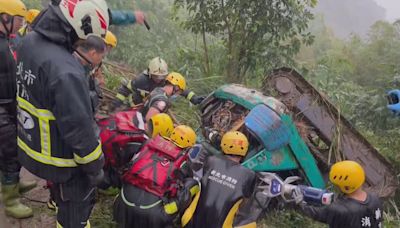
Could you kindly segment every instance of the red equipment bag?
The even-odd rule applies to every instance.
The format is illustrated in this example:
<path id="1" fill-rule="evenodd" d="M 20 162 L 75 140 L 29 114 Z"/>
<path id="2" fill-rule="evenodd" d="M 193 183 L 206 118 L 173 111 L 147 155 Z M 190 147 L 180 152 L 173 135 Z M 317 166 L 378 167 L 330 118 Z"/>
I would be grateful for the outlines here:
<path id="1" fill-rule="evenodd" d="M 130 184 L 138 187 L 156 195 L 162 197 L 172 197 L 176 196 L 178 175 L 179 171 L 188 158 L 187 151 L 178 147 L 171 142 L 159 136 L 157 136 L 150 140 L 140 151 L 133 160 L 133 164 L 123 176 L 123 181 Z"/>
<path id="2" fill-rule="evenodd" d="M 112 115 L 107 118 L 99 120 L 98 125 L 100 129 L 100 136 L 102 144 L 102 147 L 105 158 L 105 167 L 110 166 L 119 167 L 127 163 L 133 156 L 136 151 L 132 148 L 139 148 L 148 138 L 145 134 L 143 118 L 141 114 L 138 110 L 130 110 L 128 111 L 123 111 Z"/>

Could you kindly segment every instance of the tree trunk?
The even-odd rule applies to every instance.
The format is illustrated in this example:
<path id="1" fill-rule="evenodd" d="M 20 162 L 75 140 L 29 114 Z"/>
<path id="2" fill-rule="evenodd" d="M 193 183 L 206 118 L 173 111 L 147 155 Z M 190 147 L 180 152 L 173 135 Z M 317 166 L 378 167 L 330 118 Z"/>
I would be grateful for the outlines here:
<path id="1" fill-rule="evenodd" d="M 209 57 L 207 43 L 206 39 L 205 26 L 203 21 L 202 26 L 202 36 L 204 52 L 204 62 L 205 72 L 208 77 L 210 74 L 210 68 Z"/>
<path id="2" fill-rule="evenodd" d="M 239 83 L 241 82 L 240 73 L 240 66 L 239 62 L 240 62 L 239 56 L 235 47 L 232 47 L 230 52 L 228 54 L 228 62 L 226 71 L 227 73 L 226 77 L 229 83 Z"/>

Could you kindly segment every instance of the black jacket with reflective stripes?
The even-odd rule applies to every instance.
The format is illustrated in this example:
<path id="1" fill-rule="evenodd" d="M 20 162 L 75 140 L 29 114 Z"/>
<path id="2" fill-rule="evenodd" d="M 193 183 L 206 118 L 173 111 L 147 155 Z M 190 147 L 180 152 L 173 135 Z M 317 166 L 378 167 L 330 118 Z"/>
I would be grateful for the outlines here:
<path id="1" fill-rule="evenodd" d="M 377 196 L 372 194 L 368 194 L 367 199 L 363 202 L 358 201 L 344 196 L 339 197 L 335 202 L 328 206 L 322 207 L 317 207 L 306 205 L 304 204 L 300 206 L 302 213 L 318 221 L 328 224 L 330 228 L 344 228 L 342 227 L 361 228 L 367 227 L 374 228 L 378 228 L 382 227 L 383 219 L 383 208 L 382 203 Z"/>
<path id="2" fill-rule="evenodd" d="M 156 84 L 150 77 L 146 70 L 132 80 L 128 81 L 127 85 L 121 85 L 118 90 L 116 97 L 117 99 L 113 101 L 113 108 L 119 107 L 120 105 L 124 104 L 133 103 L 129 105 L 137 105 L 143 103 L 145 99 L 155 88 L 159 87 L 163 87 L 166 83 L 166 81 Z M 192 97 L 195 96 L 195 93 L 189 90 L 185 90 L 181 95 L 187 99 L 187 100 L 191 101 Z"/>
<path id="3" fill-rule="evenodd" d="M 3 103 L 9 103 L 15 101 L 16 85 L 16 80 L 15 76 L 16 70 L 15 61 L 13 57 L 12 51 L 10 50 L 9 41 L 4 34 L 0 32 L 0 105 Z"/>
<path id="4" fill-rule="evenodd" d="M 100 143 L 93 127 L 94 118 L 91 106 L 88 81 L 82 66 L 71 54 L 71 35 L 72 29 L 61 18 L 59 9 L 50 5 L 46 12 L 36 22 L 34 30 L 26 36 L 18 49 L 17 71 L 18 87 L 17 98 L 19 111 L 18 118 L 18 135 L 19 157 L 21 164 L 34 174 L 44 179 L 56 182 L 64 182 L 80 169 L 89 174 L 95 174 L 102 168 L 104 161 Z"/>
<path id="5" fill-rule="evenodd" d="M 200 197 L 193 215 L 190 221 L 186 227 L 196 228 L 213 227 L 233 227 L 233 223 L 234 217 L 243 199 L 251 197 L 253 193 L 255 185 L 256 177 L 255 173 L 249 169 L 224 157 L 211 156 L 205 161 L 204 168 L 204 174 L 201 183 Z"/>

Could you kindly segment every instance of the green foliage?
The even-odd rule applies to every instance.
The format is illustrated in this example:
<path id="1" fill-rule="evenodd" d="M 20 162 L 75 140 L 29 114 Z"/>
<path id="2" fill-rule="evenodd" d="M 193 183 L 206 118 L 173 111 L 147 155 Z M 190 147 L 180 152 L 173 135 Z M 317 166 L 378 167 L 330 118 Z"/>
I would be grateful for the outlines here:
<path id="1" fill-rule="evenodd" d="M 28 9 L 33 9 L 33 8 L 41 10 L 42 8 L 41 0 L 31 0 L 27 1 L 23 1 L 25 4 L 27 8 Z"/>
<path id="2" fill-rule="evenodd" d="M 190 15 L 182 19 L 185 27 L 196 34 L 211 34 L 220 38 L 224 43 L 228 60 L 225 66 L 225 72 L 228 80 L 232 82 L 241 82 L 244 77 L 249 70 L 254 70 L 259 67 L 268 70 L 285 63 L 291 63 L 293 55 L 297 54 L 302 44 L 310 44 L 314 37 L 306 30 L 308 23 L 313 17 L 308 8 L 315 4 L 315 1 L 299 0 L 301 1 L 283 0 L 271 0 L 267 1 L 247 0 L 234 0 L 222 1 L 210 0 L 206 1 L 188 0 L 175 0 L 175 6 L 180 9 L 186 9 Z M 206 42 L 203 38 L 204 48 L 207 48 Z M 205 59 L 210 59 L 206 55 Z"/>
<path id="3" fill-rule="evenodd" d="M 323 20 L 315 21 L 313 27 L 315 34 L 320 34 L 314 45 L 308 47 L 304 47 L 298 57 L 298 63 L 307 79 L 332 100 L 340 110 L 368 140 L 374 146 L 393 164 L 396 173 L 400 173 L 400 156 L 397 151 L 400 146 L 399 140 L 400 134 L 398 130 L 400 123 L 400 119 L 392 114 L 386 107 L 385 95 L 388 90 L 398 88 L 399 70 L 398 60 L 400 56 L 400 32 L 398 25 L 380 21 L 375 23 L 370 29 L 367 37 L 363 39 L 354 35 L 348 40 L 341 40 L 331 37 L 329 30 L 323 24 Z M 387 204 L 386 227 L 397 227 L 400 223 L 399 214 L 395 209 L 394 204 Z M 399 193 L 395 198 L 396 205 L 400 204 Z"/>
<path id="4" fill-rule="evenodd" d="M 400 55 L 400 22 L 393 24 L 378 22 L 373 25 L 365 38 L 354 35 L 347 40 L 335 38 L 331 29 L 325 26 L 324 18 L 318 14 L 312 22 L 312 15 L 309 10 L 316 4 L 316 0 L 269 0 L 265 1 L 251 0 L 225 0 L 221 1 L 209 0 L 169 0 L 165 1 L 147 0 L 108 0 L 109 8 L 128 10 L 139 9 L 144 11 L 151 27 L 150 31 L 139 25 L 117 27 L 111 25 L 111 29 L 118 37 L 118 45 L 107 58 L 113 61 L 123 63 L 139 72 L 147 68 L 148 61 L 155 56 L 160 56 L 166 60 L 171 71 L 181 72 L 188 80 L 188 87 L 197 93 L 205 95 L 226 82 L 244 83 L 252 87 L 258 87 L 261 80 L 269 70 L 282 65 L 297 66 L 306 78 L 338 106 L 340 110 L 377 149 L 394 164 L 396 172 L 400 172 L 400 155 L 397 151 L 400 146 L 399 118 L 393 116 L 386 108 L 385 91 L 399 87 L 400 71 L 399 63 Z M 263 227 L 319 227 L 323 226 L 292 211 L 270 212 Z M 196 107 L 190 106 L 186 100 L 181 98 L 172 106 L 178 120 L 195 128 L 199 126 L 199 118 Z M 112 198 L 101 197 L 91 219 L 94 227 L 113 227 L 111 220 L 111 212 Z M 389 211 L 385 216 L 387 227 L 398 227 L 400 222 L 392 204 L 388 204 Z M 115 89 L 120 83 L 121 77 L 104 68 L 108 88 Z M 30 0 L 25 2 L 29 8 L 41 8 L 42 0 Z M 400 204 L 398 195 L 395 203 Z"/>
<path id="5" fill-rule="evenodd" d="M 259 226 L 262 227 L 285 227 L 308 228 L 323 228 L 327 227 L 327 225 L 313 221 L 309 218 L 303 216 L 299 213 L 293 210 L 287 210 L 283 209 L 283 210 L 269 212 L 262 220 L 263 225 Z"/>

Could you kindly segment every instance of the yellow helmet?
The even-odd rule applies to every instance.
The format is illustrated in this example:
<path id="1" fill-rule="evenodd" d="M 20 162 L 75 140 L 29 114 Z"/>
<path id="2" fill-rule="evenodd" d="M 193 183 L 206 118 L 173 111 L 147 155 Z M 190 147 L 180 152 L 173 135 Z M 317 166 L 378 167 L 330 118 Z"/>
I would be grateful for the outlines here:
<path id="1" fill-rule="evenodd" d="M 0 0 L 0 14 L 4 13 L 9 15 L 12 16 L 18 16 L 25 17 L 27 10 L 25 5 L 22 1 L 18 0 Z"/>
<path id="2" fill-rule="evenodd" d="M 32 9 L 28 10 L 26 15 L 25 16 L 25 20 L 28 24 L 32 24 L 32 23 L 38 15 L 39 15 L 40 11 L 36 9 Z"/>
<path id="3" fill-rule="evenodd" d="M 349 194 L 355 191 L 361 187 L 365 181 L 365 173 L 361 165 L 354 161 L 346 160 L 347 161 L 336 162 L 331 168 L 329 175 L 330 180 L 334 185 L 338 186 L 343 193 Z"/>
<path id="4" fill-rule="evenodd" d="M 196 141 L 196 134 L 192 128 L 188 126 L 184 125 L 180 125 L 176 127 L 175 127 L 170 137 L 171 141 L 175 143 L 174 144 L 181 148 L 185 148 L 190 147 L 194 145 Z"/>
<path id="5" fill-rule="evenodd" d="M 167 75 L 168 73 L 168 67 L 167 63 L 163 59 L 159 57 L 156 57 L 151 60 L 150 60 L 148 68 L 148 73 L 152 75 L 163 76 Z"/>
<path id="6" fill-rule="evenodd" d="M 236 155 L 244 157 L 247 153 L 249 144 L 247 137 L 242 133 L 238 131 L 229 131 L 224 134 L 221 140 L 221 147 L 224 154 Z"/>
<path id="7" fill-rule="evenodd" d="M 185 90 L 186 88 L 186 81 L 184 77 L 179 73 L 175 72 L 170 72 L 172 73 L 169 73 L 166 79 L 169 82 L 173 85 L 174 85 L 178 86 L 181 90 Z"/>
<path id="8" fill-rule="evenodd" d="M 111 31 L 107 30 L 104 40 L 105 44 L 114 48 L 117 46 L 117 38 Z"/>
<path id="9" fill-rule="evenodd" d="M 170 136 L 174 129 L 173 122 L 171 118 L 168 114 L 163 113 L 159 113 L 151 117 L 149 122 L 148 123 L 148 128 L 150 133 L 152 137 L 154 137 L 159 134 L 160 136 L 165 137 L 170 137 Z"/>

